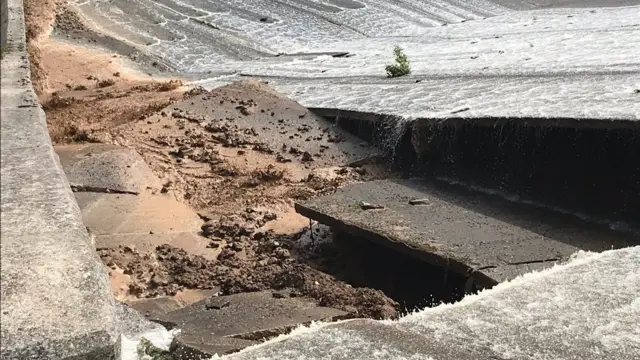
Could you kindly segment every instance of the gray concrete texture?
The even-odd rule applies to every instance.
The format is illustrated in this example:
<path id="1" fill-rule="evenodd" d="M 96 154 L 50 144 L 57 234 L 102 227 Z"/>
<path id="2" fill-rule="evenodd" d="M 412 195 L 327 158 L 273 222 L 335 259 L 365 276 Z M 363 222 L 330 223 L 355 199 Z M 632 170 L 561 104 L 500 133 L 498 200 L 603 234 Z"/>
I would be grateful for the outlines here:
<path id="1" fill-rule="evenodd" d="M 345 312 L 335 309 L 317 306 L 313 301 L 302 298 L 284 296 L 276 298 L 270 290 L 261 292 L 243 293 L 224 296 L 214 296 L 186 307 L 157 316 L 154 320 L 167 325 L 171 328 L 176 327 L 182 331 L 174 341 L 185 354 L 187 348 L 208 358 L 216 354 L 221 355 L 240 350 L 249 346 L 258 344 L 263 338 L 270 338 L 285 333 L 301 324 L 308 324 L 315 321 L 329 321 L 346 316 Z"/>
<path id="2" fill-rule="evenodd" d="M 8 8 L 6 40 L 3 33 L 3 58 L 1 62 L 2 85 L 1 104 L 1 235 L 0 273 L 2 314 L 1 328 L 2 344 L 0 349 L 1 359 L 107 359 L 113 355 L 116 338 L 123 332 L 136 332 L 144 328 L 156 326 L 146 322 L 138 313 L 130 311 L 116 303 L 110 291 L 106 270 L 95 253 L 69 185 L 51 143 L 46 126 L 45 115 L 39 105 L 31 85 L 26 49 L 22 0 L 3 1 L 3 10 Z"/>
<path id="3" fill-rule="evenodd" d="M 154 175 L 140 155 L 133 150 L 106 144 L 89 144 L 83 145 L 56 146 L 56 150 L 68 180 L 73 187 L 81 191 L 87 191 L 138 194 L 148 188 L 153 189 L 159 189 L 162 185 L 159 179 Z"/>
<path id="4" fill-rule="evenodd" d="M 100 144 L 55 146 L 55 151 L 59 156 L 63 169 L 71 184 L 82 215 L 83 222 L 90 230 L 95 239 L 95 247 L 100 248 L 113 248 L 121 245 L 134 246 L 141 252 L 152 251 L 159 245 L 166 244 L 182 248 L 192 254 L 214 259 L 217 251 L 207 247 L 210 242 L 199 234 L 203 221 L 190 207 L 178 201 L 172 193 L 161 193 L 162 182 L 151 170 L 139 154 L 135 150 L 112 145 Z"/>
<path id="5" fill-rule="evenodd" d="M 591 225 L 571 216 L 563 216 L 527 205 L 513 203 L 501 198 L 473 192 L 453 186 L 416 180 L 382 180 L 346 186 L 333 194 L 296 204 L 296 210 L 303 215 L 355 236 L 363 237 L 407 254 L 476 278 L 476 282 L 483 286 L 490 286 L 528 272 L 566 261 L 571 255 L 580 250 L 598 251 L 635 245 L 639 242 L 636 236 L 619 233 Z M 360 205 L 361 201 L 382 209 L 364 210 Z M 410 203 L 417 199 L 421 200 L 416 205 Z"/>

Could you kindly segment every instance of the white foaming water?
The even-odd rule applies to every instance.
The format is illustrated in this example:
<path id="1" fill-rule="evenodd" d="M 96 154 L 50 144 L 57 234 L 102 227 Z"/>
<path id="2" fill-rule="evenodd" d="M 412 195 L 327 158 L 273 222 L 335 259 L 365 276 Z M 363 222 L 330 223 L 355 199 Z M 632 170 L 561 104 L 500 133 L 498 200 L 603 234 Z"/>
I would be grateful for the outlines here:
<path id="1" fill-rule="evenodd" d="M 352 1 L 287 0 L 272 1 L 252 0 L 162 0 L 162 7 L 156 2 L 144 0 L 89 1 L 79 7 L 99 29 L 137 44 L 154 44 L 143 48 L 188 74 L 239 74 L 271 78 L 279 91 L 291 96 L 305 106 L 383 113 L 407 117 L 449 117 L 454 109 L 469 108 L 455 116 L 554 117 L 640 119 L 640 104 L 635 93 L 640 65 L 640 29 L 637 25 L 640 6 L 590 9 L 543 9 L 528 11 L 512 11 L 489 1 L 436 0 L 428 1 L 405 0 L 399 1 L 370 0 Z M 398 80 L 385 79 L 384 66 L 393 61 L 393 45 L 403 45 L 412 65 L 412 76 Z M 347 51 L 353 56 L 341 58 L 284 56 L 278 54 L 338 52 Z"/>
<path id="2" fill-rule="evenodd" d="M 143 338 L 149 341 L 156 347 L 163 350 L 169 350 L 172 341 L 175 335 L 179 334 L 179 330 L 173 330 L 169 331 L 162 328 L 158 328 L 147 332 L 133 336 L 122 335 L 120 338 L 119 347 L 119 360 L 154 360 L 147 355 L 139 356 L 138 351 L 138 346 L 142 338 Z"/>

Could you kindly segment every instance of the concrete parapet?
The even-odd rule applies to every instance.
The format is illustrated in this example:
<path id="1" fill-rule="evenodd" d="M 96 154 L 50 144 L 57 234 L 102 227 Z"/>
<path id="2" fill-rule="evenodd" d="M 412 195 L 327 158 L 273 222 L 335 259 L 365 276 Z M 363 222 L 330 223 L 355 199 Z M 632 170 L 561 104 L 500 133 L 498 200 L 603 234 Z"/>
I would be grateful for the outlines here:
<path id="1" fill-rule="evenodd" d="M 1 328 L 2 344 L 0 352 L 2 359 L 108 359 L 114 356 L 114 345 L 121 332 L 133 332 L 149 325 L 138 314 L 127 310 L 117 303 L 111 294 L 106 269 L 96 254 L 89 235 L 82 221 L 79 209 L 48 135 L 45 117 L 31 85 L 28 60 L 25 41 L 24 16 L 21 0 L 2 0 L 2 25 L 1 98 L 1 290 L 2 315 Z"/>

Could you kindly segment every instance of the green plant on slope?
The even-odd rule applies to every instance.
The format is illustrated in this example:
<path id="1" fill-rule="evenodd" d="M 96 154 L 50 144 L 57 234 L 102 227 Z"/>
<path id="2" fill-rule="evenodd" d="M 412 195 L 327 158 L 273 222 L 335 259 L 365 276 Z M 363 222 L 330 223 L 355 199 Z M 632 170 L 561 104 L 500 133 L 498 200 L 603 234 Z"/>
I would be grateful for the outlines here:
<path id="1" fill-rule="evenodd" d="M 137 347 L 138 357 L 141 358 L 149 358 L 149 357 L 153 360 L 174 360 L 174 357 L 167 351 L 161 349 L 153 345 L 149 340 L 145 338 L 141 338 L 141 339 Z"/>
<path id="2" fill-rule="evenodd" d="M 395 63 L 385 67 L 388 77 L 393 78 L 407 75 L 411 73 L 410 63 L 408 58 L 400 46 L 395 46 L 394 49 Z"/>

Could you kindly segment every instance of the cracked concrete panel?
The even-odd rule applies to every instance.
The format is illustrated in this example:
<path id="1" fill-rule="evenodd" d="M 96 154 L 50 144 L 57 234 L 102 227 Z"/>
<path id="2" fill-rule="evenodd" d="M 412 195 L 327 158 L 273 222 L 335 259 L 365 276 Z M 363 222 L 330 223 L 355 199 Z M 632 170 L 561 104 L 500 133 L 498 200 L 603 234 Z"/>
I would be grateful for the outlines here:
<path id="1" fill-rule="evenodd" d="M 580 250 L 601 251 L 635 245 L 634 237 L 590 225 L 577 219 L 510 202 L 500 198 L 472 192 L 451 186 L 414 180 L 382 180 L 347 186 L 330 195 L 296 204 L 296 210 L 301 214 L 355 236 L 364 237 L 370 240 L 442 266 L 449 266 L 455 271 L 465 274 L 476 271 L 476 275 L 481 275 L 479 282 L 485 286 L 512 278 L 529 270 L 530 266 L 516 266 L 537 263 L 549 266 L 566 260 L 574 253 Z M 425 200 L 416 204 L 415 199 Z M 362 202 L 370 205 L 363 208 Z"/>
<path id="2" fill-rule="evenodd" d="M 110 194 L 90 192 L 76 192 L 75 196 L 80 206 L 84 223 L 91 231 L 95 237 L 96 248 L 110 248 L 122 245 L 134 245 L 139 251 L 150 251 L 163 244 L 167 244 L 185 249 L 189 253 L 202 256 L 213 260 L 219 251 L 207 247 L 209 240 L 199 235 L 200 229 L 203 222 L 197 214 L 186 205 L 178 201 L 170 195 L 144 193 L 138 196 L 129 194 Z"/>
<path id="3" fill-rule="evenodd" d="M 132 149 L 104 144 L 88 144 L 84 145 L 78 145 L 56 146 L 55 148 L 70 184 L 76 191 L 113 192 L 137 194 L 149 188 L 158 190 L 162 186 L 161 181 L 154 175 L 140 155 Z"/>
<path id="4" fill-rule="evenodd" d="M 248 346 L 254 345 L 264 338 L 270 338 L 289 331 L 301 324 L 306 324 L 316 321 L 329 321 L 347 315 L 344 311 L 325 307 L 321 307 L 306 299 L 294 297 L 277 297 L 270 291 L 264 291 L 223 296 L 215 296 L 180 309 L 159 316 L 154 320 L 173 328 L 180 328 L 181 332 L 174 341 L 178 343 L 182 349 L 189 348 L 193 351 L 198 350 L 209 357 L 216 354 L 222 355 L 228 353 L 237 351 Z"/>

